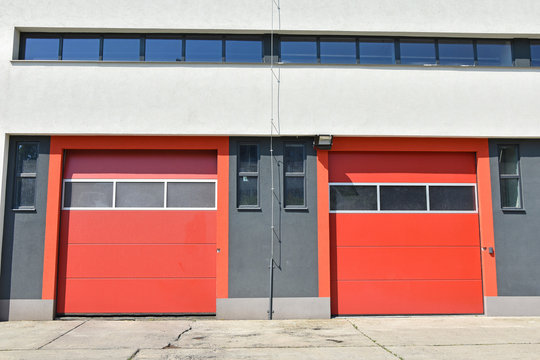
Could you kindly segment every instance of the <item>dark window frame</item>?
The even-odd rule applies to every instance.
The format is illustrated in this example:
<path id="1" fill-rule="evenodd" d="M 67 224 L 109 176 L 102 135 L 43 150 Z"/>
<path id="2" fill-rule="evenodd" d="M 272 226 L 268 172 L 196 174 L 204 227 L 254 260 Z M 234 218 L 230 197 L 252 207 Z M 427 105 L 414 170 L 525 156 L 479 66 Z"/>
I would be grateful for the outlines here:
<path id="1" fill-rule="evenodd" d="M 519 144 L 513 143 L 501 143 L 497 145 L 497 157 L 499 178 L 500 202 L 501 210 L 506 211 L 524 211 L 525 209 L 523 201 L 523 191 L 521 177 L 521 166 L 520 157 Z M 504 179 L 518 179 L 518 194 L 520 203 L 520 207 L 511 207 L 503 206 L 503 190 L 502 181 L 500 181 Z M 501 152 L 502 148 L 514 146 L 516 153 L 516 162 L 517 174 L 503 174 L 501 170 Z"/>
<path id="2" fill-rule="evenodd" d="M 62 43 L 64 34 L 56 33 L 23 33 L 20 38 L 19 53 L 19 60 L 25 60 L 26 52 L 26 42 L 28 38 L 54 39 L 59 39 L 58 56 L 57 60 L 61 60 L 62 52 L 62 47 L 63 49 Z M 30 61 L 47 61 L 45 60 L 27 60 Z M 53 60 L 47 60 L 50 61 L 55 61 Z"/>
<path id="3" fill-rule="evenodd" d="M 183 52 L 183 56 L 184 62 L 189 63 L 203 63 L 201 64 L 207 63 L 211 64 L 216 63 L 225 63 L 225 41 L 226 35 L 216 34 L 206 34 L 208 35 L 200 34 L 189 34 L 184 36 Z M 186 54 L 187 44 L 188 40 L 221 40 L 221 61 L 195 61 L 187 60 Z"/>
<path id="4" fill-rule="evenodd" d="M 474 67 L 478 66 L 477 48 L 476 39 L 468 38 L 436 38 L 437 42 L 436 44 L 437 66 L 448 66 L 469 67 Z M 450 65 L 440 64 L 440 44 L 439 46 L 440 41 L 445 42 L 449 42 L 464 43 L 470 41 L 472 45 L 473 51 L 473 64 L 471 65 L 464 64 L 456 65 Z"/>
<path id="5" fill-rule="evenodd" d="M 318 63 L 323 63 L 321 57 L 321 42 L 342 42 L 353 43 L 355 47 L 355 63 L 324 63 L 324 64 L 341 66 L 342 65 L 350 65 L 359 64 L 359 38 L 352 36 L 346 37 L 348 36 L 319 36 L 317 40 L 317 49 Z"/>
<path id="6" fill-rule="evenodd" d="M 409 66 L 439 66 L 439 59 L 438 57 L 439 53 L 438 48 L 438 42 L 439 38 L 419 37 L 401 37 L 396 39 L 396 43 L 399 50 L 399 64 Z M 432 43 L 433 43 L 434 49 L 435 63 L 413 64 L 403 64 L 402 59 L 402 55 L 401 46 L 402 42 Z M 397 64 L 397 52 L 395 53 L 396 59 Z"/>
<path id="7" fill-rule="evenodd" d="M 84 33 L 80 34 L 72 33 L 67 33 L 65 34 L 61 34 L 60 37 L 59 56 L 59 60 L 63 60 L 64 52 L 64 39 L 99 39 L 99 46 L 98 61 L 103 61 L 103 41 L 104 37 L 99 34 L 92 34 Z M 97 61 L 95 60 L 66 60 L 69 61 Z"/>
<path id="8" fill-rule="evenodd" d="M 105 62 L 130 62 L 128 63 L 145 62 L 145 34 L 113 33 L 108 33 L 106 34 L 102 34 L 101 38 L 100 51 L 100 61 Z M 139 48 L 139 60 L 103 60 L 104 47 L 104 43 L 106 39 L 140 39 Z"/>
<path id="9" fill-rule="evenodd" d="M 261 159 L 260 144 L 256 142 L 239 142 L 237 146 L 236 172 L 236 206 L 238 210 L 261 210 L 260 193 L 260 163 Z M 248 177 L 256 177 L 257 181 L 257 200 L 256 204 L 250 205 L 241 205 L 239 202 L 239 196 L 238 191 L 240 178 L 245 176 Z M 257 172 L 244 172 L 239 170 L 240 158 L 240 146 L 256 146 L 257 152 Z"/>
<path id="10" fill-rule="evenodd" d="M 290 64 L 305 64 L 310 65 L 321 64 L 321 41 L 350 41 L 356 43 L 356 65 L 365 66 L 380 65 L 393 66 L 402 64 L 400 47 L 402 41 L 433 41 L 435 45 L 435 52 L 436 62 L 422 65 L 406 64 L 410 66 L 423 66 L 446 67 L 450 66 L 491 67 L 516 67 L 516 39 L 461 38 L 451 37 L 420 37 L 406 36 L 402 37 L 390 36 L 357 36 L 335 35 L 303 35 L 286 34 L 274 36 L 275 44 L 274 51 L 278 62 L 282 62 L 281 50 L 283 41 L 314 41 L 316 46 L 316 62 L 294 62 Z M 171 63 L 186 62 L 186 40 L 191 39 L 222 39 L 222 55 L 220 63 L 227 63 L 226 54 L 226 40 L 256 40 L 262 42 L 261 61 L 253 62 L 241 62 L 247 64 L 268 64 L 267 60 L 270 38 L 268 34 L 244 34 L 158 33 L 80 33 L 68 32 L 64 33 L 56 32 L 23 32 L 20 36 L 19 53 L 18 60 L 25 60 L 26 52 L 26 42 L 28 38 L 40 38 L 59 39 L 58 56 L 56 60 L 62 61 L 64 38 L 100 38 L 100 48 L 99 61 L 103 62 L 103 47 L 104 39 L 111 38 L 140 38 L 140 47 L 139 62 L 146 62 L 145 55 L 146 39 L 178 39 L 182 41 L 182 59 L 178 61 L 165 61 Z M 439 57 L 439 41 L 472 41 L 474 52 L 474 65 L 441 65 Z M 360 64 L 360 53 L 359 47 L 362 41 L 378 41 L 394 43 L 394 64 Z M 510 42 L 511 59 L 512 63 L 508 65 L 478 65 L 478 42 L 489 42 L 506 41 Z M 323 65 L 353 65 L 353 62 L 341 64 L 337 63 L 329 63 Z M 525 39 L 530 41 L 530 46 L 538 44 L 536 39 Z M 190 61 L 187 63 L 207 63 L 204 61 Z M 95 61 L 97 60 L 67 60 L 65 61 Z M 105 60 L 123 62 L 124 60 Z M 137 60 L 125 60 L 131 62 L 137 62 Z M 27 60 L 31 61 L 42 61 L 40 60 Z"/>
<path id="11" fill-rule="evenodd" d="M 364 66 L 389 66 L 400 65 L 400 58 L 399 39 L 391 37 L 357 37 L 357 64 Z M 373 64 L 365 63 L 363 64 L 360 62 L 361 60 L 362 53 L 360 49 L 360 42 L 369 42 L 376 43 L 376 42 L 392 44 L 394 48 L 393 60 L 394 60 L 393 64 Z"/>
<path id="12" fill-rule="evenodd" d="M 173 34 L 161 34 L 154 33 L 150 34 L 146 34 L 144 41 L 144 61 L 150 63 L 155 62 L 159 63 L 162 62 L 174 63 L 179 62 L 185 62 L 185 55 L 186 37 L 185 35 Z M 147 49 L 146 42 L 149 39 L 157 39 L 180 40 L 182 44 L 182 51 L 180 60 L 174 61 L 147 61 L 146 58 Z"/>
<path id="13" fill-rule="evenodd" d="M 36 211 L 36 198 L 37 194 L 36 190 L 37 182 L 37 173 L 39 164 L 40 152 L 39 153 L 40 141 L 26 141 L 15 141 L 15 167 L 14 171 L 15 173 L 13 187 L 12 210 L 19 211 Z M 36 172 L 32 173 L 19 172 L 18 170 L 19 166 L 18 151 L 19 144 L 37 145 L 37 152 L 38 156 L 36 160 Z M 20 202 L 17 186 L 18 180 L 23 178 L 35 180 L 34 185 L 34 192 L 33 205 L 29 206 L 22 206 L 18 203 Z"/>
<path id="14" fill-rule="evenodd" d="M 306 144 L 305 142 L 289 141 L 285 141 L 283 144 L 283 194 L 282 198 L 283 208 L 286 210 L 304 210 L 308 208 L 307 198 L 308 200 L 307 191 L 307 163 L 307 155 Z M 286 200 L 286 181 L 285 181 L 287 177 L 303 178 L 303 204 L 299 205 L 287 205 Z M 286 172 L 285 155 L 285 150 L 287 146 L 301 146 L 303 153 L 303 172 Z"/>
<path id="15" fill-rule="evenodd" d="M 540 39 L 531 39 L 530 42 L 529 47 L 530 45 L 530 59 L 529 57 L 530 62 L 530 66 L 535 68 L 540 67 L 540 63 L 539 65 L 533 65 L 533 61 L 532 46 L 540 46 Z M 537 61 L 540 60 L 540 59 L 537 59 Z"/>
<path id="16" fill-rule="evenodd" d="M 515 58 L 514 41 L 511 39 L 488 39 L 484 38 L 480 39 L 476 38 L 478 39 L 474 39 L 475 59 L 475 66 L 482 67 L 500 67 L 504 68 L 515 67 Z M 493 44 L 499 42 L 509 42 L 510 47 L 510 51 L 511 61 L 509 65 L 479 65 L 478 48 L 478 42 L 482 43 L 482 42 L 486 44 L 491 43 Z"/>
<path id="17" fill-rule="evenodd" d="M 223 50 L 223 63 L 232 63 L 234 64 L 239 62 L 227 61 L 227 41 L 260 41 L 261 45 L 261 55 L 260 62 L 252 63 L 254 62 L 240 62 L 239 64 L 264 64 L 264 56 L 265 40 L 263 36 L 255 35 L 224 35 Z"/>
<path id="18" fill-rule="evenodd" d="M 285 36 L 279 36 L 279 62 L 283 64 L 283 41 L 288 42 L 286 41 L 293 42 L 315 42 L 316 50 L 316 62 L 289 62 L 284 64 L 292 64 L 309 65 L 320 64 L 320 37 L 316 36 L 291 36 L 287 35 Z"/>

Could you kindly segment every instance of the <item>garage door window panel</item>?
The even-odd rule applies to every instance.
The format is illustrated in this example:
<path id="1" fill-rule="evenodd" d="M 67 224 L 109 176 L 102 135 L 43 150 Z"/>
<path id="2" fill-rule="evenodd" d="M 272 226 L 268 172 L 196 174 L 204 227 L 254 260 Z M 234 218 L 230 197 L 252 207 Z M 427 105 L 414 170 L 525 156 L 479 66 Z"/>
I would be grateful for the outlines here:
<path id="1" fill-rule="evenodd" d="M 427 211 L 426 187 L 424 186 L 380 186 L 380 210 L 395 211 Z"/>
<path id="2" fill-rule="evenodd" d="M 64 185 L 64 208 L 112 208 L 113 204 L 113 190 L 114 186 L 113 182 L 68 182 L 66 181 Z"/>
<path id="3" fill-rule="evenodd" d="M 115 207 L 121 207 L 164 208 L 164 183 L 162 182 L 155 183 L 149 182 L 117 182 L 116 187 Z"/>
<path id="4" fill-rule="evenodd" d="M 167 208 L 206 208 L 213 209 L 216 205 L 216 191 L 215 182 L 167 182 Z"/>
<path id="5" fill-rule="evenodd" d="M 476 205 L 475 186 L 429 186 L 429 202 L 430 210 L 435 211 L 476 211 Z"/>
<path id="6" fill-rule="evenodd" d="M 348 210 L 371 211 L 377 211 L 378 207 L 377 200 L 377 186 L 342 186 L 336 185 L 330 187 L 330 210 Z"/>

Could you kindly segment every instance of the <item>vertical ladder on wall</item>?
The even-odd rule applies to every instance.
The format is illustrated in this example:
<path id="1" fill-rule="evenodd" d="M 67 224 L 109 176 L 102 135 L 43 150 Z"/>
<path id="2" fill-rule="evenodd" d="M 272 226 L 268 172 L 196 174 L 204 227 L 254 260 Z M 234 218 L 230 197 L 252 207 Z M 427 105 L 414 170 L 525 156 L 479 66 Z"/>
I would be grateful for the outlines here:
<path id="1" fill-rule="evenodd" d="M 270 158 L 271 180 L 271 212 L 270 245 L 269 274 L 269 303 L 268 318 L 270 321 L 273 317 L 273 292 L 274 270 L 276 266 L 274 246 L 276 240 L 280 242 L 279 231 L 275 225 L 275 208 L 277 203 L 280 212 L 281 210 L 279 188 L 275 189 L 274 166 L 276 162 L 274 155 L 274 145 L 273 140 L 274 136 L 280 136 L 279 101 L 280 69 L 276 70 L 274 62 L 274 39 L 275 19 L 277 18 L 278 25 L 276 29 L 280 30 L 280 0 L 271 0 L 271 19 L 270 50 L 270 63 L 271 83 L 270 81 L 271 90 L 270 94 L 271 98 L 270 104 L 271 108 L 270 115 Z"/>

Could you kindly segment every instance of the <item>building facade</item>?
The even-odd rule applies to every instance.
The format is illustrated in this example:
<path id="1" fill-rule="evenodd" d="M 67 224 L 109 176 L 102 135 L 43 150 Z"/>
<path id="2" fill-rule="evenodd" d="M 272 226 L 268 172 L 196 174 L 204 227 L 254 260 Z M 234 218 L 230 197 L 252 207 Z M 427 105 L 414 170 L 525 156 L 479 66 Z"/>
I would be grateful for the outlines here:
<path id="1" fill-rule="evenodd" d="M 459 1 L 338 0 L 331 2 L 295 0 L 169 1 L 69 1 L 3 0 L 0 15 L 0 103 L 1 195 L 0 320 L 49 319 L 64 315 L 143 314 L 213 314 L 222 319 L 317 318 L 345 315 L 459 314 L 540 315 L 538 215 L 540 208 L 540 111 L 536 103 L 540 86 L 540 6 L 537 2 Z"/>

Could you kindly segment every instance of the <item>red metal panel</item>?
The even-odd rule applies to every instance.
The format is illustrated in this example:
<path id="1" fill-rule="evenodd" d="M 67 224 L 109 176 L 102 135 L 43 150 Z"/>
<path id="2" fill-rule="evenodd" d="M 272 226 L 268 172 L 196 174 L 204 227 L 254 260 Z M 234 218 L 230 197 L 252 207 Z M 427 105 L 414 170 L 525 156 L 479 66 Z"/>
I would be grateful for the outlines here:
<path id="1" fill-rule="evenodd" d="M 217 170 L 217 159 L 215 151 L 193 151 L 147 150 L 143 151 L 133 150 L 68 150 L 64 172 L 64 178 L 69 179 L 115 178 L 122 179 L 145 179 L 204 178 L 216 178 Z"/>
<path id="2" fill-rule="evenodd" d="M 330 216 L 332 314 L 428 314 L 463 313 L 483 313 L 483 307 L 478 213 L 337 213 Z M 331 152 L 329 162 L 329 182 L 361 182 L 476 183 L 474 153 L 384 152 Z"/>
<path id="3" fill-rule="evenodd" d="M 61 226 L 61 238 L 69 238 L 69 244 L 102 244 L 139 243 L 143 244 L 156 242 L 172 244 L 187 243 L 203 243 L 216 244 L 216 211 L 185 211 L 167 210 L 159 211 L 109 210 L 79 210 L 73 211 L 62 211 Z"/>
<path id="4" fill-rule="evenodd" d="M 483 313 L 482 288 L 482 280 L 449 280 L 413 281 L 340 281 L 331 283 L 333 294 L 337 295 L 332 300 L 332 313 L 344 315 L 349 314 L 468 314 Z"/>
<path id="5" fill-rule="evenodd" d="M 472 183 L 476 183 L 476 176 L 475 157 L 474 153 L 460 153 L 412 152 L 329 152 L 329 182 L 399 182 Z"/>
<path id="6" fill-rule="evenodd" d="M 216 251 L 216 244 L 112 244 L 96 245 L 70 244 L 67 249 L 67 278 L 134 278 L 163 277 L 167 278 L 174 277 L 216 277 L 216 269 L 215 262 L 205 260 L 214 258 Z"/>
<path id="7" fill-rule="evenodd" d="M 330 213 L 331 242 L 340 246 L 479 246 L 478 214 L 474 213 L 449 214 L 437 213 L 368 213 L 364 214 L 344 213 Z"/>
<path id="8" fill-rule="evenodd" d="M 148 279 L 134 278 L 136 279 L 68 279 L 63 286 L 59 286 L 57 312 L 61 314 L 93 313 L 97 314 L 116 313 L 215 313 L 216 283 L 215 278 L 195 279 L 197 278 L 171 279 L 160 278 Z"/>
<path id="9" fill-rule="evenodd" d="M 83 313 L 214 313 L 216 294 L 216 264 L 217 210 L 194 211 L 162 210 L 63 210 L 61 216 L 57 311 L 64 314 Z M 81 178 L 165 178 L 216 177 L 216 151 L 70 151 L 67 157 L 66 177 Z"/>
<path id="10" fill-rule="evenodd" d="M 469 280 L 481 280 L 480 253 L 478 245 L 477 247 L 338 247 L 335 256 L 337 267 L 337 280 L 414 280 L 452 279 Z"/>

